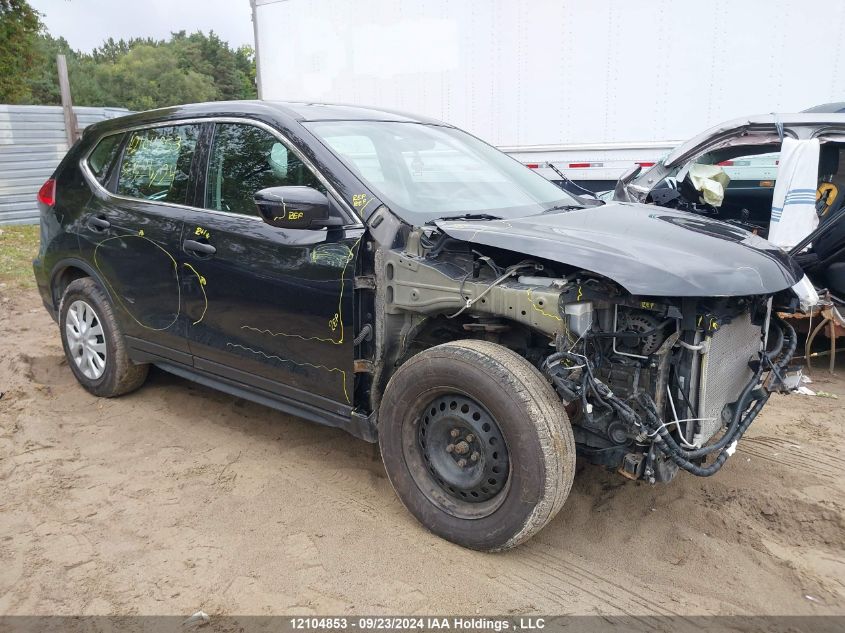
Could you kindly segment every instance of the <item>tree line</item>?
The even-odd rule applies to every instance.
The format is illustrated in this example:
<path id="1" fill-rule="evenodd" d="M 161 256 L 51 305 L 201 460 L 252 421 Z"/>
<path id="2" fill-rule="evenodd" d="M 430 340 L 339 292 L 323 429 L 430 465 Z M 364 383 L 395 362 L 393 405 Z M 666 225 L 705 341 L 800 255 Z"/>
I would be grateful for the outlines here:
<path id="1" fill-rule="evenodd" d="M 213 32 L 188 34 L 184 31 L 172 33 L 169 39 L 136 38 L 115 40 L 110 38 L 90 53 L 72 50 L 65 38 L 50 36 L 36 11 L 24 0 L 0 0 L 0 104 L 58 105 L 61 101 L 56 66 L 56 54 L 65 53 L 74 105 L 123 107 L 133 110 L 144 110 L 182 103 L 256 98 L 254 52 L 248 45 L 233 49 Z"/>

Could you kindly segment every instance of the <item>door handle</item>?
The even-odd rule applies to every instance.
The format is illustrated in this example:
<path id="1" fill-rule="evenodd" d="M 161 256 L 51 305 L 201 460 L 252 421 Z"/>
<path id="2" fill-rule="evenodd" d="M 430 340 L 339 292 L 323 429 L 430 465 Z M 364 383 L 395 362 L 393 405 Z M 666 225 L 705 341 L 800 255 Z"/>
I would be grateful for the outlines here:
<path id="1" fill-rule="evenodd" d="M 183 243 L 184 250 L 205 255 L 212 255 L 216 253 L 216 248 L 209 244 L 192 240 L 185 240 Z"/>
<path id="2" fill-rule="evenodd" d="M 95 231 L 102 231 L 107 229 L 111 226 L 109 221 L 102 217 L 93 216 L 89 218 L 87 223 L 90 228 Z"/>

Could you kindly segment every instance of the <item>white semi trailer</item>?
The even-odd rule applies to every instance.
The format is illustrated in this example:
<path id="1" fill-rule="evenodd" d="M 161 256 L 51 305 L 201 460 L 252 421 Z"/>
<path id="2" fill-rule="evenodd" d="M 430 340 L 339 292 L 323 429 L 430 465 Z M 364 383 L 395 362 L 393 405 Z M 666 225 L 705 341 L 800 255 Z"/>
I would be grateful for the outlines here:
<path id="1" fill-rule="evenodd" d="M 845 75 L 845 3 L 840 0 L 713 0 L 707 3 L 672 0 L 316 0 L 252 0 L 255 32 L 259 96 L 264 99 L 345 103 L 401 110 L 445 120 L 494 144 L 554 181 L 560 178 L 549 165 L 593 189 L 608 188 L 633 161 L 649 165 L 677 143 L 721 121 L 753 113 L 795 112 L 820 103 L 842 101 Z"/>

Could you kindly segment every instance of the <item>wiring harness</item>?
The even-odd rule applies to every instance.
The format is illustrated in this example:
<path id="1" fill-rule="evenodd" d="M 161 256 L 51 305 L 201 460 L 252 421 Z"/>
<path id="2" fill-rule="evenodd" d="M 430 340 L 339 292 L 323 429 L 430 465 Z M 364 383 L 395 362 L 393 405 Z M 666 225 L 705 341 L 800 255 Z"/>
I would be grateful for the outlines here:
<path id="1" fill-rule="evenodd" d="M 641 439 L 652 442 L 653 447 L 681 468 L 697 476 L 711 476 L 719 470 L 736 449 L 736 445 L 768 400 L 772 392 L 778 390 L 783 382 L 783 374 L 797 347 L 797 336 L 793 327 L 775 315 L 771 328 L 775 337 L 772 349 L 761 353 L 752 378 L 744 388 L 732 409 L 730 421 L 720 439 L 700 448 L 685 447 L 673 437 L 670 427 L 680 421 L 664 422 L 652 395 L 641 389 L 624 400 L 613 393 L 611 389 L 595 376 L 593 363 L 586 355 L 568 351 L 559 351 L 548 356 L 542 364 L 541 368 L 565 403 L 580 402 L 583 415 L 590 417 L 595 407 L 613 411 L 619 419 L 631 427 L 639 429 Z M 763 385 L 763 373 L 770 371 L 771 380 L 767 388 Z M 704 466 L 705 460 L 714 454 L 716 459 Z"/>

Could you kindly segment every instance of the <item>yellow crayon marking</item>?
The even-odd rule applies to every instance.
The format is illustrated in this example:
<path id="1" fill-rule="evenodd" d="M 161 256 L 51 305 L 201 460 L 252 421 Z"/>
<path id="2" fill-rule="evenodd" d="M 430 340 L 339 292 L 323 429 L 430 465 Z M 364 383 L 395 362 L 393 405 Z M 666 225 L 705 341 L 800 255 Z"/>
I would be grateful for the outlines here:
<path id="1" fill-rule="evenodd" d="M 261 333 L 265 333 L 274 337 L 280 336 L 285 337 L 298 338 L 302 340 L 313 340 L 338 345 L 343 344 L 345 337 L 344 325 L 340 315 L 342 311 L 343 296 L 345 285 L 345 278 L 349 264 L 354 258 L 354 253 L 362 238 L 358 238 L 349 250 L 340 278 L 340 290 L 338 302 L 338 308 L 335 314 L 329 319 L 328 326 L 332 332 L 336 331 L 339 325 L 340 331 L 339 338 L 302 337 L 302 335 L 283 332 L 273 332 L 269 330 L 261 328 L 257 328 L 245 325 L 241 326 L 241 329 L 246 329 Z"/>
<path id="2" fill-rule="evenodd" d="M 329 322 L 329 327 L 334 331 L 340 326 L 340 334 L 339 338 L 306 337 L 299 334 L 280 332 L 273 332 L 268 329 L 258 328 L 242 324 L 241 329 L 276 337 L 297 338 L 304 341 L 317 341 L 337 345 L 344 343 L 345 334 L 343 322 L 339 315 L 342 309 L 342 305 L 346 274 L 350 263 L 354 258 L 354 253 L 362 238 L 358 238 L 348 250 L 340 279 L 341 284 L 338 302 L 338 310 Z M 237 347 L 270 358 L 275 358 L 283 362 L 287 362 L 300 366 L 307 366 L 341 374 L 344 394 L 347 403 L 350 403 L 347 387 L 347 372 L 338 368 L 331 368 L 321 365 L 315 365 L 311 363 L 299 363 L 290 359 L 285 359 L 276 355 L 269 355 L 262 351 L 253 349 L 239 344 L 227 343 L 227 346 Z M 312 262 L 316 260 L 312 255 Z"/>
<path id="3" fill-rule="evenodd" d="M 97 244 L 94 250 L 93 259 L 95 266 L 100 273 L 103 281 L 117 301 L 126 312 L 139 326 L 152 331 L 160 331 L 167 330 L 177 322 L 181 312 L 181 288 L 177 263 L 173 256 L 166 250 L 154 241 L 141 235 L 126 235 L 106 238 Z M 172 262 L 176 280 L 178 299 L 178 306 L 176 314 L 172 322 L 161 328 L 154 328 L 145 324 L 140 322 L 128 308 L 109 282 L 107 277 L 100 267 L 98 256 L 98 252 L 101 246 L 107 242 L 118 239 L 128 239 L 130 238 L 141 239 L 149 242 L 168 256 Z"/>
<path id="4" fill-rule="evenodd" d="M 531 296 L 531 289 L 527 289 L 527 293 L 529 301 L 534 309 L 539 312 L 544 316 L 552 318 L 558 321 L 562 321 L 560 316 L 545 312 L 542 308 L 535 304 Z"/>
<path id="5" fill-rule="evenodd" d="M 370 203 L 373 199 L 362 193 L 363 194 L 356 194 L 352 196 L 352 200 L 353 206 L 360 211 L 363 211 Z"/>
<path id="6" fill-rule="evenodd" d="M 322 365 L 318 365 L 310 363 L 301 363 L 275 355 L 266 353 L 260 350 L 256 350 L 252 348 L 238 344 L 227 342 L 225 345 L 242 349 L 269 359 L 276 359 L 282 362 L 286 362 L 298 366 L 304 366 L 327 371 L 340 373 L 342 380 L 344 396 L 348 404 L 350 401 L 347 390 L 346 380 L 347 376 L 346 371 L 338 368 L 332 368 Z"/>
<path id="7" fill-rule="evenodd" d="M 202 321 L 206 313 L 208 306 L 208 300 L 205 288 L 207 282 L 205 277 L 200 274 L 191 264 L 186 262 L 182 265 L 188 268 L 194 273 L 198 280 L 204 297 L 205 305 L 202 314 L 198 320 L 193 322 L 192 325 L 195 325 Z"/>
<path id="8" fill-rule="evenodd" d="M 305 341 L 312 341 L 310 340 L 335 344 L 339 344 L 343 341 L 339 341 L 329 338 L 313 337 L 305 337 L 301 335 L 281 332 L 274 332 L 268 329 L 261 329 L 246 325 L 242 325 L 240 329 L 253 331 L 257 333 L 266 334 L 270 336 L 276 337 L 280 336 L 283 337 L 296 338 Z"/>
<path id="9" fill-rule="evenodd" d="M 351 249 L 344 244 L 328 244 L 323 248 L 317 247 L 311 250 L 310 259 L 312 263 L 317 263 L 330 266 L 342 265 L 346 263 L 351 255 Z M 337 249 L 343 250 L 338 254 Z"/>

